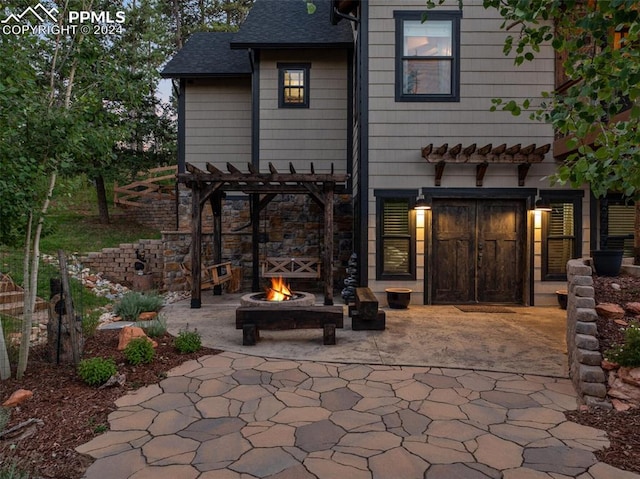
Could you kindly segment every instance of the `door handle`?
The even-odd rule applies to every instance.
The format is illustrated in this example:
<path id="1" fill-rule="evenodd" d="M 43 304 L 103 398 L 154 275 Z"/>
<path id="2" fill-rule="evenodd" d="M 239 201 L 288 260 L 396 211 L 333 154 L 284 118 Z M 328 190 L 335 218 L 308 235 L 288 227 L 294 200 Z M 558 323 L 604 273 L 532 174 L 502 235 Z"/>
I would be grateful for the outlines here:
<path id="1" fill-rule="evenodd" d="M 478 246 L 478 255 L 477 268 L 480 269 L 481 269 L 482 265 L 483 253 L 483 243 L 479 243 Z"/>

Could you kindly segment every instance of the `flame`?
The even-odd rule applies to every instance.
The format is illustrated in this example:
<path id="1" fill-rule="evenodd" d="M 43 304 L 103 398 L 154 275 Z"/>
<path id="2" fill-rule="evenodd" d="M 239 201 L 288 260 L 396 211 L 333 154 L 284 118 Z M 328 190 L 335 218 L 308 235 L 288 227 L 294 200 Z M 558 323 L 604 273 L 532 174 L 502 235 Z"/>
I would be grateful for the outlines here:
<path id="1" fill-rule="evenodd" d="M 266 299 L 269 301 L 285 301 L 290 300 L 293 295 L 288 284 L 287 285 L 282 277 L 271 278 L 271 286 L 266 288 Z"/>

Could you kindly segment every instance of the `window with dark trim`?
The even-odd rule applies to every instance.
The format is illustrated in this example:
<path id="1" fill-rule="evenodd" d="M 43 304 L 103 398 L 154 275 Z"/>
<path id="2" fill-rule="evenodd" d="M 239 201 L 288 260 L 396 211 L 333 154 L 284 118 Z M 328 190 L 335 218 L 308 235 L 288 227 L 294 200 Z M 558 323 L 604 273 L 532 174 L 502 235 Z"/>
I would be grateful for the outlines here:
<path id="1" fill-rule="evenodd" d="M 415 228 L 414 215 L 412 209 L 412 203 L 416 195 L 409 197 L 387 197 L 383 196 L 377 198 L 377 270 L 376 277 L 380 280 L 415 280 Z"/>
<path id="2" fill-rule="evenodd" d="M 394 16 L 396 23 L 396 101 L 459 101 L 460 75 L 460 11 L 431 11 L 426 14 L 426 18 L 423 22 L 424 11 L 395 11 Z"/>
<path id="3" fill-rule="evenodd" d="M 563 281 L 567 279 L 566 272 L 567 261 L 581 256 L 582 236 L 582 191 L 552 191 L 544 192 L 540 191 L 540 196 L 550 204 L 552 211 L 542 213 L 542 280 L 553 281 Z"/>
<path id="4" fill-rule="evenodd" d="M 307 63 L 303 64 L 286 64 L 280 63 L 277 65 L 279 73 L 279 108 L 309 108 L 309 72 L 311 65 Z"/>

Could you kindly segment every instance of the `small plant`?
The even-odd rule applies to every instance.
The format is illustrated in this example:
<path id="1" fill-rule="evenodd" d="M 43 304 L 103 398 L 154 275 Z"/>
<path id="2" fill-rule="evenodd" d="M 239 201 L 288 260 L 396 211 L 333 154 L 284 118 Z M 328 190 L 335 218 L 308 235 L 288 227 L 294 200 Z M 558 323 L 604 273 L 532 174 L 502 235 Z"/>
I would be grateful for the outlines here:
<path id="1" fill-rule="evenodd" d="M 180 331 L 177 337 L 175 338 L 174 343 L 175 346 L 178 351 L 183 354 L 188 353 L 192 353 L 197 351 L 202 347 L 201 341 L 201 337 L 197 330 L 189 331 L 188 329 Z"/>
<path id="2" fill-rule="evenodd" d="M 136 321 L 141 312 L 159 311 L 163 304 L 163 298 L 155 293 L 145 294 L 137 292 L 127 292 L 114 307 L 114 313 L 123 319 L 129 321 Z"/>
<path id="3" fill-rule="evenodd" d="M 623 344 L 608 350 L 605 355 L 608 360 L 617 363 L 621 366 L 630 367 L 636 367 L 640 366 L 640 323 L 634 322 L 629 325 L 625 332 L 625 338 Z"/>
<path id="4" fill-rule="evenodd" d="M 144 363 L 146 364 L 152 362 L 155 355 L 155 351 L 151 342 L 148 338 L 140 337 L 131 340 L 124 350 L 125 357 L 129 363 L 135 366 Z"/>
<path id="5" fill-rule="evenodd" d="M 108 430 L 108 426 L 104 424 L 97 423 L 94 417 L 89 418 L 89 425 L 92 429 L 95 435 L 96 434 L 100 434 L 105 432 Z"/>
<path id="6" fill-rule="evenodd" d="M 114 360 L 110 358 L 107 359 L 98 357 L 82 360 L 78 365 L 77 371 L 80 377 L 84 382 L 91 386 L 97 386 L 103 384 L 112 376 L 117 373 L 117 369 Z"/>
<path id="7" fill-rule="evenodd" d="M 15 462 L 6 463 L 0 463 L 0 479 L 29 479 L 31 476 L 26 472 L 20 470 Z"/>
<path id="8" fill-rule="evenodd" d="M 10 419 L 11 413 L 11 412 L 10 408 L 0 407 L 0 433 L 4 430 Z"/>
<path id="9" fill-rule="evenodd" d="M 99 325 L 100 314 L 101 316 L 100 310 L 94 310 L 87 313 L 82 319 L 82 330 L 84 337 L 92 337 L 95 333 Z"/>
<path id="10" fill-rule="evenodd" d="M 159 315 L 149 323 L 149 325 L 143 328 L 148 337 L 156 338 L 164 336 L 167 330 L 166 317 Z"/>

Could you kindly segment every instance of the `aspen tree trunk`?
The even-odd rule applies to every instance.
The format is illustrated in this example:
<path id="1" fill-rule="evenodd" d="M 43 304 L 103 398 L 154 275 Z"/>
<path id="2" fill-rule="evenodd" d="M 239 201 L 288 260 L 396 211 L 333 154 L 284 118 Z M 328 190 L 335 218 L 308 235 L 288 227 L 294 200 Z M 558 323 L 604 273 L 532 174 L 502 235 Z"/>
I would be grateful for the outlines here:
<path id="1" fill-rule="evenodd" d="M 640 198 L 635 201 L 635 211 L 634 234 L 634 251 L 633 249 L 634 257 L 634 265 L 640 265 Z"/>
<path id="2" fill-rule="evenodd" d="M 24 278 L 24 291 L 25 299 L 21 341 L 17 371 L 16 375 L 17 379 L 22 379 L 27 366 L 30 346 L 30 339 L 37 292 L 39 262 L 40 258 L 40 240 L 45 216 L 48 210 L 55 186 L 57 178 L 57 173 L 54 169 L 49 179 L 49 185 L 46 197 L 37 222 L 35 233 L 33 239 L 33 246 L 31 249 L 31 230 L 32 214 L 30 215 L 29 226 L 25 243 Z"/>

